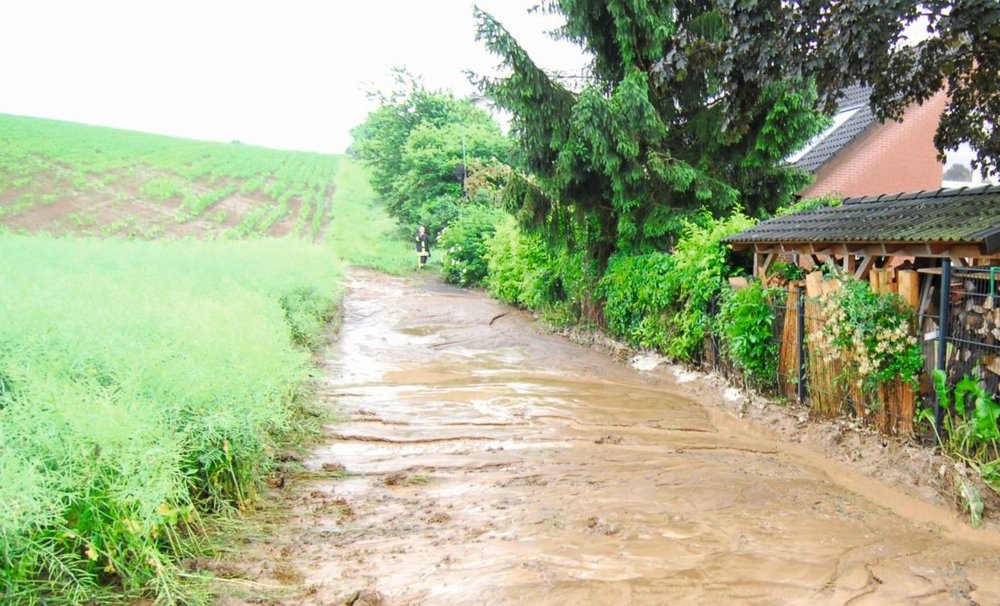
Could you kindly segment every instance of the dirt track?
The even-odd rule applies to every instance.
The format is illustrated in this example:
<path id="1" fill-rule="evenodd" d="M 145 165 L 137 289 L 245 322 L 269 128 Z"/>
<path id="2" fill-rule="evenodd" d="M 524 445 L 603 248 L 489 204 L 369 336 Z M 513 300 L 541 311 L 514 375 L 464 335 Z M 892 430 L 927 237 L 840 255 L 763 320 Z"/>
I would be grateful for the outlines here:
<path id="1" fill-rule="evenodd" d="M 478 294 L 442 286 L 431 280 L 402 280 L 359 271 L 350 276 L 342 336 L 330 351 L 321 393 L 347 420 L 329 427 L 330 438 L 304 463 L 311 472 L 274 492 L 288 515 L 273 537 L 250 545 L 241 560 L 242 574 L 255 580 L 221 601 L 226 604 L 249 603 L 267 587 L 282 585 L 285 595 L 266 604 L 500 604 L 829 603 L 1000 604 L 1000 536 L 967 528 L 949 511 L 912 498 L 890 486 L 866 478 L 804 446 L 787 443 L 712 404 L 713 390 L 680 385 L 668 371 L 641 372 L 615 363 L 606 356 L 537 329 L 528 318 Z"/>

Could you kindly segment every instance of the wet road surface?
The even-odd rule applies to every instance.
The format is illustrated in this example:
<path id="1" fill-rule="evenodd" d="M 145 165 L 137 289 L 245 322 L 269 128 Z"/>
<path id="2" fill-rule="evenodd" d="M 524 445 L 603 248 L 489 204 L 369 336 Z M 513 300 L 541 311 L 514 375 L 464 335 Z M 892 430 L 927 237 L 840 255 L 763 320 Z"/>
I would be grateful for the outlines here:
<path id="1" fill-rule="evenodd" d="M 1000 604 L 1000 543 L 996 534 L 968 529 L 949 511 L 913 499 L 802 446 L 788 444 L 713 405 L 714 389 L 679 383 L 667 369 L 640 372 L 536 327 L 527 317 L 479 294 L 450 288 L 429 279 L 406 280 L 357 270 L 350 275 L 341 336 L 325 361 L 320 396 L 339 410 L 346 421 L 328 427 L 330 436 L 304 463 L 313 472 L 287 489 L 288 521 L 270 544 L 250 548 L 272 564 L 260 574 L 296 586 L 284 604 L 376 603 L 395 604 L 642 604 L 692 603 L 785 604 Z"/>

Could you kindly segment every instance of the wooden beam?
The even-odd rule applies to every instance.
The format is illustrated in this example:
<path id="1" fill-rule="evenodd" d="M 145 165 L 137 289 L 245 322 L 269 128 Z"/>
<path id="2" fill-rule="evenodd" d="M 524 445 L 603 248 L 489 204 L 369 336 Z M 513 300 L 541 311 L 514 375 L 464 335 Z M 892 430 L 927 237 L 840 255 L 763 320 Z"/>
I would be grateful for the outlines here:
<path id="1" fill-rule="evenodd" d="M 775 251 L 767 251 L 755 250 L 753 261 L 753 276 L 763 279 L 774 260 L 776 255 Z"/>
<path id="2" fill-rule="evenodd" d="M 928 243 L 928 247 L 932 255 L 940 255 L 951 250 L 951 249 L 955 247 L 951 244 L 946 242 L 935 242 L 931 243 Z"/>
<path id="3" fill-rule="evenodd" d="M 869 272 L 869 281 L 872 291 L 877 294 L 883 294 L 886 290 L 887 272 L 883 269 L 876 269 Z"/>
<path id="4" fill-rule="evenodd" d="M 826 255 L 832 257 L 841 255 L 847 252 L 843 244 L 823 244 L 814 248 L 815 254 Z"/>
<path id="5" fill-rule="evenodd" d="M 928 243 L 879 242 L 859 243 L 849 243 L 783 242 L 785 243 L 756 243 L 753 247 L 755 252 L 763 254 L 779 253 L 820 256 L 835 256 L 839 257 L 850 254 L 862 257 L 867 256 L 900 256 L 924 258 L 976 259 L 997 259 L 996 253 L 984 254 L 977 245 L 942 242 Z"/>
<path id="6" fill-rule="evenodd" d="M 922 281 L 922 285 L 920 297 L 920 302 L 918 306 L 918 316 L 926 313 L 932 300 L 931 298 L 933 293 L 932 288 L 933 279 L 929 278 Z M 917 270 L 918 274 L 923 273 L 930 273 L 923 270 Z M 930 269 L 937 269 L 940 275 L 940 268 L 927 268 Z"/>
<path id="7" fill-rule="evenodd" d="M 763 262 L 763 266 L 761 269 L 761 277 L 763 278 L 766 274 L 773 262 L 775 258 L 775 252 L 768 252 Z"/>
<path id="8" fill-rule="evenodd" d="M 874 255 L 867 255 L 862 257 L 861 263 L 858 266 L 854 273 L 854 277 L 857 279 L 862 280 L 866 279 L 868 273 L 873 266 L 876 258 Z"/>
<path id="9" fill-rule="evenodd" d="M 819 297 L 822 293 L 822 287 L 823 279 L 822 272 L 816 271 L 806 275 L 806 294 L 810 297 Z"/>
<path id="10" fill-rule="evenodd" d="M 854 254 L 848 253 L 843 256 L 842 267 L 846 273 L 852 273 L 855 271 L 856 263 L 856 258 Z"/>

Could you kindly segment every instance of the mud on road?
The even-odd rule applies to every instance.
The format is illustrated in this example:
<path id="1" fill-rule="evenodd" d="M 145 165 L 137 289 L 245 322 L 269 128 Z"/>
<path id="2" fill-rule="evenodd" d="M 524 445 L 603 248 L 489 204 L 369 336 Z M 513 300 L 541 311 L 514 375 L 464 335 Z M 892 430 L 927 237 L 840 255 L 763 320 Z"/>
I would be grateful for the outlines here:
<path id="1" fill-rule="evenodd" d="M 329 350 L 319 393 L 346 421 L 327 427 L 329 437 L 303 462 L 308 471 L 273 493 L 284 515 L 271 535 L 249 543 L 235 565 L 250 581 L 219 600 L 225 604 L 502 604 L 827 603 L 1000 604 L 1000 539 L 995 532 L 968 530 L 951 511 L 915 499 L 890 486 L 865 477 L 805 446 L 790 444 L 715 405 L 711 389 L 696 393 L 665 370 L 640 372 L 536 327 L 530 318 L 475 293 L 449 288 L 429 279 L 400 279 L 359 271 L 351 273 L 341 337 Z"/>

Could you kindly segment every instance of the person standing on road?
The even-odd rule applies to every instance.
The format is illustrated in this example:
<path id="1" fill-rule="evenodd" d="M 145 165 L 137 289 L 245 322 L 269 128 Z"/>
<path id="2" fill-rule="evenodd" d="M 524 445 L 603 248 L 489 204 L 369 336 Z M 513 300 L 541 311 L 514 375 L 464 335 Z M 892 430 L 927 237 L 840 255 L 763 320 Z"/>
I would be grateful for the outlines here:
<path id="1" fill-rule="evenodd" d="M 418 255 L 418 269 L 424 269 L 430 254 L 429 239 L 424 226 L 422 224 L 418 229 L 415 239 L 416 243 L 416 251 Z"/>

